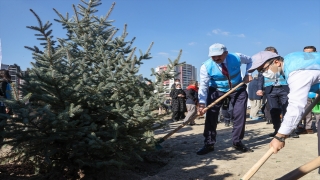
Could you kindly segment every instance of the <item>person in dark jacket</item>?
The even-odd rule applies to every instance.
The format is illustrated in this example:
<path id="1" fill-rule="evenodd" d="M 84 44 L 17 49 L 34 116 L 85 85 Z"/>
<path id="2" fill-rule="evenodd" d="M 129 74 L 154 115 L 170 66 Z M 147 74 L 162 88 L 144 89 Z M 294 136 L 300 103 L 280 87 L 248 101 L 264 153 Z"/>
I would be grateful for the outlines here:
<path id="1" fill-rule="evenodd" d="M 198 82 L 193 80 L 191 80 L 188 87 L 187 86 L 186 95 L 186 99 L 187 97 L 186 103 L 186 107 L 188 112 L 183 122 L 185 122 L 191 119 L 194 119 L 189 122 L 189 125 L 194 125 L 196 124 L 194 120 L 197 115 L 197 109 L 196 107 L 198 103 Z"/>
<path id="2" fill-rule="evenodd" d="M 172 92 L 172 103 L 173 121 L 178 121 L 183 118 L 180 117 L 184 116 L 184 112 L 186 111 L 186 94 L 181 88 L 181 84 L 179 83 L 176 84 L 176 90 L 175 88 Z"/>
<path id="3" fill-rule="evenodd" d="M 8 70 L 0 70 L 0 97 L 7 99 L 9 94 L 7 92 L 7 87 L 10 82 L 11 84 L 11 77 Z M 0 113 L 4 113 L 4 114 L 6 113 L 5 108 L 5 104 L 2 102 L 0 102 Z"/>
<path id="4" fill-rule="evenodd" d="M 263 118 L 258 117 L 258 112 L 260 108 L 262 99 L 262 96 L 258 96 L 256 93 L 258 90 L 258 78 L 256 75 L 250 83 L 249 82 L 248 89 L 248 96 L 251 107 L 250 110 L 250 118 L 253 120 L 260 120 Z"/>
<path id="5" fill-rule="evenodd" d="M 8 85 L 11 81 L 11 77 L 8 70 L 0 70 L 0 97 L 3 98 L 7 99 L 9 95 L 7 91 L 7 87 Z M 6 107 L 4 103 L 0 101 L 0 113 L 6 114 Z M 4 126 L 0 126 L 0 134 L 3 130 L 4 132 Z M 1 135 L 0 137 L 0 143 L 3 142 L 3 138 L 4 139 Z"/>
<path id="6" fill-rule="evenodd" d="M 172 94 L 174 89 L 176 89 L 176 84 L 180 83 L 180 79 L 175 79 L 174 82 L 175 83 L 171 85 L 170 97 L 172 98 Z"/>
<path id="7" fill-rule="evenodd" d="M 174 82 L 174 84 L 172 84 L 170 93 L 170 97 L 172 98 L 173 92 L 176 88 L 176 85 L 179 84 L 180 84 L 180 88 L 182 88 L 182 85 L 180 83 L 180 79 L 175 79 Z M 180 120 L 183 120 L 185 118 L 185 114 L 184 113 L 180 116 Z M 174 119 L 174 114 L 175 116 L 174 112 L 172 115 L 172 119 Z"/>

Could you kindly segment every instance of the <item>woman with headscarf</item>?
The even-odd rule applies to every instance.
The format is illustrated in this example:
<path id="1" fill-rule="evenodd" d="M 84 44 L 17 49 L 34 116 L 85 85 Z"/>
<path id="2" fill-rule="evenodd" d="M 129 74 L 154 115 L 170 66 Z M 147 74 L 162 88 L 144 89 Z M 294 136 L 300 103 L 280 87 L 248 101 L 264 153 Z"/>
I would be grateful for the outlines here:
<path id="1" fill-rule="evenodd" d="M 172 92 L 172 110 L 173 114 L 172 119 L 174 121 L 179 121 L 184 115 L 185 110 L 186 112 L 186 103 L 185 98 L 186 100 L 186 94 L 181 88 L 181 84 L 179 83 L 176 84 L 176 89 L 173 89 Z"/>

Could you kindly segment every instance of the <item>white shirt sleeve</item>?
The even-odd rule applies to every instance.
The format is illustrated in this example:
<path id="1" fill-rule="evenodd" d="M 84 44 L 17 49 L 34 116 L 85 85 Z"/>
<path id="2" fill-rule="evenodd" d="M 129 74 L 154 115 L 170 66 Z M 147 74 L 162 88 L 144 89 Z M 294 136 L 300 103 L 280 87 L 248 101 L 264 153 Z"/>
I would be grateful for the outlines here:
<path id="1" fill-rule="evenodd" d="M 252 65 L 252 61 L 251 57 L 240 53 L 234 53 L 240 57 L 241 64 L 246 64 L 246 73 L 245 75 L 250 75 L 252 74 L 247 72 L 251 67 Z"/>
<path id="2" fill-rule="evenodd" d="M 200 83 L 198 92 L 199 102 L 200 103 L 201 103 L 205 104 L 206 102 L 208 90 L 209 83 L 210 77 L 204 64 L 203 64 L 200 69 L 200 80 L 199 84 Z"/>
<path id="3" fill-rule="evenodd" d="M 287 80 L 290 91 L 288 95 L 288 103 L 287 110 L 280 128 L 278 132 L 285 135 L 289 135 L 297 126 L 305 110 L 305 107 L 307 103 L 308 93 L 310 91 L 310 87 L 314 84 L 315 84 L 319 83 L 320 77 L 320 71 L 316 70 L 298 70 L 300 71 L 295 71 L 289 74 L 288 80 Z"/>

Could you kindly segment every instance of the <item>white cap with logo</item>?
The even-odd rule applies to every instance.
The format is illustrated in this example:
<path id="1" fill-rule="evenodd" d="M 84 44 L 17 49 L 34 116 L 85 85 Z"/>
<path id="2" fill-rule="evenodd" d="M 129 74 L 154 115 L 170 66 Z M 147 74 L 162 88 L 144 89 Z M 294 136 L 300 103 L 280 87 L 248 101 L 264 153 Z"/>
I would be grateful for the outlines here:
<path id="1" fill-rule="evenodd" d="M 209 57 L 214 56 L 218 56 L 222 55 L 226 50 L 227 52 L 227 49 L 224 45 L 219 43 L 216 43 L 212 45 L 209 47 L 209 55 L 208 55 Z"/>

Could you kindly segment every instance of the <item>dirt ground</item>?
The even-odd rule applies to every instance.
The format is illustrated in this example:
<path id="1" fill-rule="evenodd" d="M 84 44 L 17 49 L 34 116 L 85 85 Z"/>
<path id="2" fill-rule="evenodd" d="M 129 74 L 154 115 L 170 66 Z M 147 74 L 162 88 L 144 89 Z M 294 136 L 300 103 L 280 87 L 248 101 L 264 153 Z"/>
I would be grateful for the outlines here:
<path id="1" fill-rule="evenodd" d="M 218 123 L 217 133 L 218 133 L 214 151 L 202 156 L 197 155 L 196 151 L 203 146 L 203 139 L 204 117 L 196 121 L 197 125 L 191 126 L 187 125 L 161 144 L 163 148 L 162 151 L 172 155 L 172 157 L 165 166 L 164 166 L 154 175 L 145 178 L 142 180 L 205 180 L 209 179 L 216 180 L 238 180 L 269 150 L 268 143 L 272 140 L 267 134 L 273 132 L 273 126 L 267 123 L 263 120 L 254 120 L 247 119 L 245 136 L 243 143 L 247 146 L 252 148 L 255 152 L 245 153 L 241 153 L 235 150 L 231 147 L 232 143 L 231 138 L 232 127 L 225 127 L 223 123 Z M 286 141 L 286 147 L 276 154 L 273 154 L 251 179 L 254 180 L 268 180 L 280 178 L 287 173 L 312 160 L 317 157 L 317 135 L 316 134 L 306 134 L 300 135 L 300 138 L 288 138 Z M 175 122 L 168 120 L 169 128 L 155 132 L 159 139 L 181 124 L 181 121 Z M 305 180 L 311 180 L 320 179 L 320 175 L 318 174 L 318 170 L 314 170 L 300 179 Z"/>
<path id="2" fill-rule="evenodd" d="M 215 151 L 201 156 L 197 155 L 196 151 L 203 146 L 203 139 L 204 117 L 196 120 L 197 125 L 191 126 L 187 125 L 161 144 L 162 149 L 158 150 L 146 157 L 144 162 L 134 162 L 134 170 L 121 170 L 110 176 L 110 180 L 174 180 L 239 180 L 269 149 L 268 144 L 272 139 L 267 135 L 273 131 L 272 125 L 268 124 L 263 120 L 254 120 L 247 119 L 245 136 L 243 143 L 254 150 L 254 152 L 246 153 L 240 153 L 232 148 L 231 135 L 232 127 L 225 127 L 223 122 L 218 124 L 217 133 L 217 142 L 215 145 Z M 250 180 L 272 180 L 280 177 L 317 157 L 317 134 L 304 134 L 297 138 L 287 138 L 286 145 L 278 154 L 273 154 Z M 22 167 L 6 165 L 0 165 L 0 179 L 16 180 L 29 179 L 33 171 L 31 167 Z M 180 125 L 183 121 L 173 122 L 170 119 L 170 114 L 165 117 L 168 127 L 167 129 L 155 131 L 156 138 L 160 138 L 164 136 Z M 315 170 L 301 178 L 303 180 L 320 180 L 319 170 Z M 93 178 L 85 177 L 82 180 L 90 180 Z"/>

